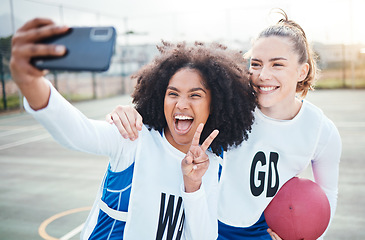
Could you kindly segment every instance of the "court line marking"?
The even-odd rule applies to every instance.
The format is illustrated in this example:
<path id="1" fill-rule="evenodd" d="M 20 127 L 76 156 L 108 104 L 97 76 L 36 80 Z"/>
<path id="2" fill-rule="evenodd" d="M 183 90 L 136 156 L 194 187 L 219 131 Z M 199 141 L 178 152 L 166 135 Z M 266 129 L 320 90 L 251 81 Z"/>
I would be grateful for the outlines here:
<path id="1" fill-rule="evenodd" d="M 77 208 L 65 211 L 54 215 L 42 222 L 39 227 L 38 230 L 39 235 L 44 239 L 49 240 L 67 240 L 78 233 L 77 231 L 81 231 L 82 228 L 84 223 L 79 226 L 68 233 L 61 238 L 60 239 L 58 238 L 53 237 L 47 234 L 46 229 L 46 228 L 50 223 L 59 218 L 75 213 L 83 211 L 87 211 L 91 210 L 91 209 L 90 205 L 89 207 L 85 207 Z"/>
<path id="2" fill-rule="evenodd" d="M 3 150 L 18 146 L 29 143 L 34 142 L 45 139 L 50 137 L 51 136 L 47 133 L 48 134 L 44 134 L 28 138 L 24 139 L 11 143 L 5 144 L 0 146 L 0 151 Z"/>
<path id="3" fill-rule="evenodd" d="M 344 127 L 351 128 L 360 128 L 365 127 L 365 122 L 351 122 L 341 121 L 343 122 L 339 122 L 335 123 L 336 127 L 341 127 L 346 128 Z"/>
<path id="4" fill-rule="evenodd" d="M 77 234 L 81 232 L 85 224 L 86 223 L 83 223 L 77 227 L 65 235 L 60 238 L 59 240 L 68 240 L 70 239 Z"/>
<path id="5" fill-rule="evenodd" d="M 23 132 L 36 130 L 44 128 L 43 127 L 38 125 L 34 125 L 34 126 L 21 127 L 17 127 L 12 129 L 10 127 L 0 128 L 0 130 L 5 130 L 5 131 L 0 133 L 0 137 L 3 137 L 11 135 L 18 134 Z"/>

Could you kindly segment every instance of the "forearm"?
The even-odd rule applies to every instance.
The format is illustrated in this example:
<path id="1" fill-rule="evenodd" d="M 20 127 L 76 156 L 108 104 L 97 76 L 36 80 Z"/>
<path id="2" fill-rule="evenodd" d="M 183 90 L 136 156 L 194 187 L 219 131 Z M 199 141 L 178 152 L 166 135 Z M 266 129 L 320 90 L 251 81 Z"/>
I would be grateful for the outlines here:
<path id="1" fill-rule="evenodd" d="M 342 146 L 340 135 L 335 127 L 332 123 L 327 124 L 331 130 L 323 134 L 326 141 L 319 141 L 320 149 L 321 149 L 312 161 L 312 165 L 313 173 L 315 181 L 325 192 L 330 204 L 331 210 L 331 215 L 330 222 L 325 233 L 321 236 L 323 237 L 327 231 L 333 219 L 337 205 L 338 186 L 339 172 L 339 166 L 341 154 Z"/>
<path id="2" fill-rule="evenodd" d="M 211 189 L 210 194 L 206 194 L 203 183 L 198 191 L 191 193 L 186 193 L 186 192 L 182 194 L 184 200 L 185 222 L 184 231 L 186 239 L 197 240 L 213 240 L 217 239 L 218 235 L 217 208 L 217 199 L 216 195 L 217 193 L 217 189 Z"/>
<path id="3" fill-rule="evenodd" d="M 328 140 L 318 155 L 312 161 L 312 166 L 314 178 L 316 183 L 323 189 L 326 194 L 331 206 L 331 218 L 333 218 L 337 203 L 338 188 L 339 170 L 339 166 L 342 146 L 340 137 L 336 129 L 333 129 L 330 135 L 325 136 Z"/>
<path id="4" fill-rule="evenodd" d="M 119 137 L 118 131 L 111 131 L 112 126 L 103 121 L 97 121 L 89 119 L 77 109 L 64 99 L 51 85 L 46 79 L 45 82 L 50 90 L 50 94 L 47 106 L 42 109 L 36 111 L 31 107 L 28 98 L 24 103 L 25 108 L 38 122 L 44 126 L 57 142 L 64 146 L 75 150 L 99 154 L 108 155 L 112 152 L 115 152 L 111 149 L 116 145 L 109 142 L 113 141 L 111 140 Z"/>

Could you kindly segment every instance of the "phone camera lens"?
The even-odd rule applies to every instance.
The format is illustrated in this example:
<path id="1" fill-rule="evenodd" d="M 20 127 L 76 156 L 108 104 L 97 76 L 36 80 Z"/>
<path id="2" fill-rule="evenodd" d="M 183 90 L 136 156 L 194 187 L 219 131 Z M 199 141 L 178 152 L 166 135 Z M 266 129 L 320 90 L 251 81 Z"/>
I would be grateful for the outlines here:
<path id="1" fill-rule="evenodd" d="M 108 29 L 98 29 L 97 30 L 96 29 L 94 33 L 97 37 L 98 36 L 108 35 Z"/>

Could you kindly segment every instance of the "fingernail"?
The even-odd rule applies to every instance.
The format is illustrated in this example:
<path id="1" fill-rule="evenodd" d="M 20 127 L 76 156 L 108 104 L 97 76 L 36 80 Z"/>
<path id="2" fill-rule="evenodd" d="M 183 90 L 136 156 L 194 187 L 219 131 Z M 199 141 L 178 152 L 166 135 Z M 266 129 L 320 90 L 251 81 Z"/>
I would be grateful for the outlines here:
<path id="1" fill-rule="evenodd" d="M 59 54 L 62 54 L 66 52 L 66 48 L 63 46 L 60 45 L 55 47 L 55 52 Z"/>
<path id="2" fill-rule="evenodd" d="M 68 29 L 69 27 L 65 25 L 61 26 L 58 26 L 59 29 L 62 30 Z"/>

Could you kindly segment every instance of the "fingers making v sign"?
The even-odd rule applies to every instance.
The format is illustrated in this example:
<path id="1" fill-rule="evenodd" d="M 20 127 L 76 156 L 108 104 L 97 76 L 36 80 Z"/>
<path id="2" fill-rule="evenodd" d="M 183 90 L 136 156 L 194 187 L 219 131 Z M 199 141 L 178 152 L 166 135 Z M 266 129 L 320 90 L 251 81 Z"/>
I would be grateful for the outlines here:
<path id="1" fill-rule="evenodd" d="M 185 190 L 187 192 L 193 192 L 199 189 L 202 181 L 202 178 L 209 166 L 209 158 L 206 151 L 217 136 L 220 132 L 218 130 L 214 130 L 200 146 L 199 144 L 200 138 L 204 125 L 202 122 L 197 128 L 193 138 L 191 146 L 184 159 L 182 160 L 181 165 L 184 180 Z"/>

